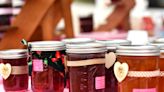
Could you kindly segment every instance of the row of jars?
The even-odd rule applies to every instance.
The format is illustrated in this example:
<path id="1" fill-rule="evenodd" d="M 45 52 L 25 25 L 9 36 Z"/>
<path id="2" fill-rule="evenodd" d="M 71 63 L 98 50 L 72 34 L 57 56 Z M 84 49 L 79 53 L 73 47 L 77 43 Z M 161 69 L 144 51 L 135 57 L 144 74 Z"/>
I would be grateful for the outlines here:
<path id="1" fill-rule="evenodd" d="M 164 92 L 164 56 L 164 47 L 162 46 L 163 40 L 157 40 L 150 45 L 131 45 L 131 42 L 126 40 L 100 41 L 96 41 L 92 39 L 68 39 L 61 41 L 51 41 L 29 42 L 28 45 L 28 50 L 18 49 L 0 51 L 0 73 L 3 78 L 3 83 L 4 89 L 8 92 L 8 91 L 17 92 L 22 91 L 26 92 L 28 88 L 28 76 L 31 72 L 31 86 L 33 92 L 81 92 Z M 28 67 L 27 61 L 29 61 L 29 65 Z M 28 73 L 28 70 L 32 71 Z"/>

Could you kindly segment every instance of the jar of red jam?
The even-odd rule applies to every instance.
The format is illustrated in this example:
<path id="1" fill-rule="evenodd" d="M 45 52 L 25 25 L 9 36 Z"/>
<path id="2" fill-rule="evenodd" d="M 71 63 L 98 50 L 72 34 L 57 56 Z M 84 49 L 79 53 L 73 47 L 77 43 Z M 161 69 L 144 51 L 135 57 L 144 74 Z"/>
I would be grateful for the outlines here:
<path id="1" fill-rule="evenodd" d="M 68 39 L 63 39 L 62 41 L 66 44 L 79 44 L 88 43 L 95 42 L 95 40 L 90 38 L 70 38 Z"/>
<path id="2" fill-rule="evenodd" d="M 8 50 L 0 51 L 0 73 L 3 79 L 3 86 L 5 91 L 8 92 L 26 92 L 28 88 L 28 73 L 27 56 L 27 51 L 23 49 L 10 49 L 12 50 Z"/>
<path id="3" fill-rule="evenodd" d="M 67 60 L 67 64 L 69 73 L 70 81 L 70 91 L 73 92 L 105 92 L 105 65 L 104 67 L 105 62 L 105 58 L 106 48 L 104 44 L 96 43 L 86 43 L 84 44 L 69 44 L 66 46 Z"/>
<path id="4" fill-rule="evenodd" d="M 138 45 L 134 46 L 118 46 L 116 51 L 117 57 L 117 61 L 114 65 L 114 72 L 117 79 L 119 83 L 118 84 L 118 92 L 158 92 L 158 77 L 160 72 L 159 69 L 158 65 L 159 55 L 159 49 L 155 46 L 142 46 Z"/>
<path id="5" fill-rule="evenodd" d="M 105 41 L 98 41 L 98 42 L 106 44 L 107 48 L 107 54 L 109 55 L 109 61 L 108 59 L 107 61 L 109 64 L 110 65 L 106 66 L 105 73 L 106 82 L 104 83 L 106 83 L 105 88 L 105 92 L 118 92 L 117 88 L 118 86 L 117 85 L 118 83 L 116 78 L 114 74 L 113 65 L 116 61 L 110 60 L 111 58 L 115 57 L 114 58 L 116 57 L 115 52 L 116 52 L 116 47 L 122 45 L 131 45 L 131 42 L 127 40 L 109 40 Z M 112 54 L 112 57 L 110 57 L 111 56 Z M 114 54 L 115 56 L 113 56 Z"/>
<path id="6" fill-rule="evenodd" d="M 64 59 L 65 51 L 65 47 L 64 43 L 57 41 L 39 41 L 37 42 L 29 42 L 28 46 L 30 47 L 30 53 L 32 61 L 32 80 L 31 78 L 32 84 L 32 88 L 33 92 L 63 92 L 64 85 L 65 71 Z"/>

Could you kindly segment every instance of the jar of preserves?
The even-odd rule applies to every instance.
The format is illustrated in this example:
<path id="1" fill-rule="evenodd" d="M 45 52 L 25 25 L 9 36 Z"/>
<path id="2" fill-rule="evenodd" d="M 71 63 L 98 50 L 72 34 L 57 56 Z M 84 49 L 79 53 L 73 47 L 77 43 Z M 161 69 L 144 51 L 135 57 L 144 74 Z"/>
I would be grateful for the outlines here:
<path id="1" fill-rule="evenodd" d="M 116 59 L 116 54 L 115 56 L 116 48 L 117 46 L 124 45 L 131 45 L 131 42 L 127 40 L 109 40 L 105 41 L 96 41 L 98 42 L 106 44 L 107 48 L 107 53 L 109 57 L 107 61 L 109 64 L 107 65 L 106 63 L 105 76 L 106 80 L 105 84 L 106 82 L 105 88 L 105 92 L 110 92 L 108 91 L 113 92 L 118 92 L 117 89 L 118 86 L 117 85 L 118 83 L 116 78 L 114 74 L 113 65 L 115 63 Z M 114 60 L 111 58 L 115 58 Z"/>
<path id="2" fill-rule="evenodd" d="M 3 86 L 5 91 L 8 92 L 26 92 L 28 88 L 28 73 L 27 56 L 27 51 L 23 49 L 12 49 L 8 50 L 0 51 L 0 73 L 3 79 Z"/>
<path id="3" fill-rule="evenodd" d="M 131 46 L 118 46 L 116 51 L 117 57 L 117 61 L 114 65 L 114 72 L 116 77 L 119 82 L 118 85 L 118 92 L 158 92 L 158 77 L 160 72 L 159 69 L 158 65 L 159 55 L 159 49 L 155 46 L 146 46 L 135 45 Z"/>
<path id="4" fill-rule="evenodd" d="M 28 45 L 30 48 L 30 53 L 32 61 L 32 80 L 31 78 L 32 84 L 32 90 L 35 92 L 63 92 L 64 86 L 65 70 L 64 59 L 65 51 L 65 47 L 64 43 L 57 41 L 39 41 L 37 42 L 29 42 Z"/>
<path id="5" fill-rule="evenodd" d="M 95 43 L 77 44 L 69 44 L 66 46 L 67 60 L 67 64 L 69 72 L 70 82 L 70 91 L 73 92 L 104 92 L 105 90 L 105 65 L 104 67 L 105 62 L 105 58 L 106 48 L 104 44 L 102 44 L 94 42 Z"/>

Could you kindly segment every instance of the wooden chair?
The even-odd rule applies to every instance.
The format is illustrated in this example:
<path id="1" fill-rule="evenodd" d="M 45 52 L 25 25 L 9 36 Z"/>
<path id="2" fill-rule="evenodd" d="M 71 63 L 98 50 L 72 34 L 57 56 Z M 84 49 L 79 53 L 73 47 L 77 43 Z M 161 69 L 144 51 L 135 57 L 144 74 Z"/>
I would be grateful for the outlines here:
<path id="1" fill-rule="evenodd" d="M 61 19 L 62 18 L 64 18 L 65 24 L 65 30 L 64 32 L 67 38 L 71 38 L 74 37 L 73 32 L 72 22 L 71 13 L 70 7 L 72 0 L 26 0 L 26 2 L 22 9 L 22 10 L 20 13 L 13 22 L 12 26 L 17 28 L 15 29 L 11 29 L 6 32 L 3 38 L 0 43 L 0 49 L 12 49 L 21 48 L 25 47 L 21 44 L 21 40 L 24 39 L 28 41 L 41 40 L 52 40 L 54 36 L 54 31 L 58 23 Z"/>
<path id="2" fill-rule="evenodd" d="M 129 17 L 130 19 L 129 15 L 131 10 L 135 5 L 135 0 L 120 0 L 119 4 L 117 4 L 115 9 L 111 15 L 107 17 L 106 22 L 107 20 L 107 23 L 98 27 L 95 31 L 109 31 L 115 28 L 116 28 L 128 31 L 130 28 Z"/>

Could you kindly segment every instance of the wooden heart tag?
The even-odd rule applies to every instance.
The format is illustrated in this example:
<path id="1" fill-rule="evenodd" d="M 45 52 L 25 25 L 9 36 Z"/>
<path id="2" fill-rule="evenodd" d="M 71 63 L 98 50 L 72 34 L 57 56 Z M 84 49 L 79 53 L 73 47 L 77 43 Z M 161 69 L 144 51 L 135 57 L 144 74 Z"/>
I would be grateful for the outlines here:
<path id="1" fill-rule="evenodd" d="M 106 62 L 105 63 L 105 67 L 108 69 L 114 64 L 116 60 L 116 56 L 114 52 L 111 52 L 105 55 Z"/>
<path id="2" fill-rule="evenodd" d="M 1 63 L 0 66 L 0 73 L 3 78 L 6 79 L 10 76 L 11 72 L 11 65 L 9 63 L 5 64 Z"/>
<path id="3" fill-rule="evenodd" d="M 121 64 L 120 62 L 116 62 L 114 65 L 114 72 L 115 76 L 118 81 L 118 82 L 122 82 L 126 77 L 128 73 L 129 67 L 127 63 L 123 63 Z"/>

